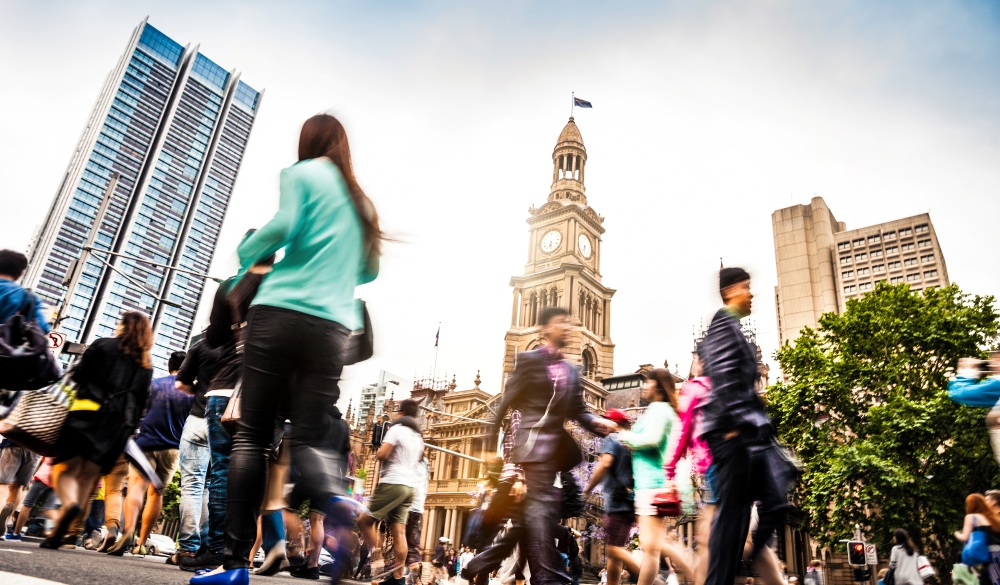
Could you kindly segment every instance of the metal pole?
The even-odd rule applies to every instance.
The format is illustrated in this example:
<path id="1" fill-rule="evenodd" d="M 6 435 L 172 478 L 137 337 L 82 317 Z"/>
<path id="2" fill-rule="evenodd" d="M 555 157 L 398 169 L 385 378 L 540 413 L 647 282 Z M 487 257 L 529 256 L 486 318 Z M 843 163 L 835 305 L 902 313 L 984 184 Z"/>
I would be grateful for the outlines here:
<path id="1" fill-rule="evenodd" d="M 174 271 L 192 275 L 203 279 L 221 282 L 226 279 L 211 276 L 207 274 L 185 269 L 179 268 L 165 264 L 158 263 L 130 255 L 114 252 L 108 250 L 89 248 L 84 248 L 84 250 L 103 253 L 112 256 L 120 257 L 140 263 L 155 267 L 170 269 Z"/>
<path id="2" fill-rule="evenodd" d="M 451 414 L 439 411 L 425 406 L 419 407 L 430 412 L 437 414 L 463 420 L 484 424 L 488 424 L 490 422 L 479 419 L 475 419 L 458 415 Z"/>
<path id="3" fill-rule="evenodd" d="M 482 463 L 486 462 L 484 460 L 461 453 L 437 446 L 425 443 L 426 448 L 432 449 L 477 462 Z"/>
<path id="4" fill-rule="evenodd" d="M 82 249 L 81 257 L 72 261 L 70 267 L 70 278 L 64 298 L 59 308 L 53 324 L 53 328 L 57 326 L 64 317 L 65 311 L 78 285 L 80 277 L 89 253 L 93 249 L 93 245 L 114 191 L 117 185 L 120 176 L 118 172 L 113 171 L 105 191 L 92 228 Z"/>

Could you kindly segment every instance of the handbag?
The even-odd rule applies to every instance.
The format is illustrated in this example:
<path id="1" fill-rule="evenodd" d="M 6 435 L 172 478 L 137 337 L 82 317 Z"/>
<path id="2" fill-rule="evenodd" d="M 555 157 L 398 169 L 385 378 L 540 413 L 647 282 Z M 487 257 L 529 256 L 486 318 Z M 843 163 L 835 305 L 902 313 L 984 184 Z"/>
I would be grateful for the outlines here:
<path id="1" fill-rule="evenodd" d="M 58 381 L 41 390 L 26 392 L 19 392 L 8 414 L 0 423 L 0 434 L 25 448 L 44 456 L 58 456 L 57 444 L 72 401 L 76 393 L 76 384 L 71 379 L 71 373 L 67 373 Z"/>
<path id="2" fill-rule="evenodd" d="M 929 561 L 926 556 L 920 554 L 917 558 L 917 567 L 920 577 L 926 581 L 935 577 L 936 575 L 936 571 Z"/>
<path id="3" fill-rule="evenodd" d="M 882 578 L 881 581 L 883 585 L 895 585 L 895 568 L 890 567 Z"/>
<path id="4" fill-rule="evenodd" d="M 973 529 L 973 530 L 968 540 L 963 547 L 961 556 L 962 564 L 969 566 L 974 566 L 990 562 L 991 556 L 988 545 L 987 533 Z M 976 528 L 976 521 L 973 517 L 973 528 Z"/>
<path id="5" fill-rule="evenodd" d="M 366 304 L 365 300 L 359 300 L 361 308 L 363 324 L 363 329 L 352 331 L 349 335 L 346 354 L 344 360 L 344 365 L 352 365 L 366 360 L 372 357 L 374 352 L 374 337 L 371 319 Z"/>
<path id="6" fill-rule="evenodd" d="M 0 325 L 0 387 L 9 390 L 33 390 L 45 387 L 60 378 L 62 370 L 57 360 L 48 349 L 48 340 L 35 318 L 35 295 L 28 289 L 24 289 L 24 295 L 21 306 L 17 312 Z"/>
<path id="7" fill-rule="evenodd" d="M 241 406 L 242 380 L 237 383 L 232 395 L 229 400 L 224 411 L 220 417 L 220 422 L 231 437 L 235 435 L 237 425 L 241 417 Z"/>
<path id="8" fill-rule="evenodd" d="M 657 516 L 662 517 L 675 517 L 680 516 L 682 512 L 681 507 L 681 500 L 677 488 L 669 488 L 658 493 L 653 497 L 652 504 L 657 508 Z"/>

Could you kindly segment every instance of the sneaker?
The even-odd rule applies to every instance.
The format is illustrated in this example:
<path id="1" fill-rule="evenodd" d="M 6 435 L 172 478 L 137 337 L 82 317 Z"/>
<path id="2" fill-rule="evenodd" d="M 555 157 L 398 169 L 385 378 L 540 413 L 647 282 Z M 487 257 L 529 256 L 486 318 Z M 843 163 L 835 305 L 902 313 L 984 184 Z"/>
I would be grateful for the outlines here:
<path id="1" fill-rule="evenodd" d="M 306 565 L 300 565 L 293 568 L 289 571 L 292 577 L 298 578 L 318 580 L 320 576 L 319 566 L 309 567 Z"/>
<path id="2" fill-rule="evenodd" d="M 181 570 L 191 572 L 195 572 L 202 569 L 213 569 L 223 564 L 223 559 L 222 554 L 214 554 L 207 552 L 193 557 L 185 557 L 180 559 L 179 565 Z"/>
<path id="3" fill-rule="evenodd" d="M 196 553 L 192 551 L 178 551 L 166 559 L 165 564 L 170 565 L 179 566 L 182 558 L 192 558 L 196 556 Z"/>
<path id="4" fill-rule="evenodd" d="M 13 534 L 9 533 L 4 536 L 5 540 L 16 541 L 21 541 L 22 539 L 22 535 L 20 534 Z"/>

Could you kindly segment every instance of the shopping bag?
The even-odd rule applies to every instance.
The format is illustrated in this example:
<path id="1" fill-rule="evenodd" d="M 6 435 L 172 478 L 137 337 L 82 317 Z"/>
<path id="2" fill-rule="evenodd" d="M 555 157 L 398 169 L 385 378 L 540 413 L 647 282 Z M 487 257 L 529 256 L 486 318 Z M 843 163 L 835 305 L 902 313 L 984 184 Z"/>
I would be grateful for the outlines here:
<path id="1" fill-rule="evenodd" d="M 63 425 L 76 392 L 76 386 L 69 373 L 56 382 L 40 390 L 22 391 L 15 397 L 8 415 L 0 421 L 0 434 L 21 446 L 44 456 L 55 456 L 59 454 L 56 449 Z"/>

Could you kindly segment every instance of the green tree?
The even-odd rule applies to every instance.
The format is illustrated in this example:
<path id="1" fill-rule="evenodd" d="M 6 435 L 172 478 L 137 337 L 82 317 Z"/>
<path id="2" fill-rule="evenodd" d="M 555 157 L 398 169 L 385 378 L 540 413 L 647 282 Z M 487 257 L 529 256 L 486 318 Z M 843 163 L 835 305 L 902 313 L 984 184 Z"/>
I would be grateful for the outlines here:
<path id="1" fill-rule="evenodd" d="M 179 519 L 180 486 L 181 478 L 180 470 L 176 470 L 171 482 L 167 484 L 164 490 L 162 513 L 162 518 L 166 521 L 170 521 Z"/>
<path id="2" fill-rule="evenodd" d="M 785 344 L 776 354 L 785 379 L 768 389 L 767 404 L 783 442 L 796 450 L 806 468 L 797 493 L 811 535 L 822 544 L 831 546 L 850 535 L 855 523 L 861 524 L 864 534 L 887 555 L 894 528 L 905 527 L 940 570 L 958 560 L 959 547 L 951 533 L 962 526 L 965 495 L 1000 485 L 1000 476 L 988 445 L 983 410 L 961 406 L 947 399 L 947 372 L 961 356 L 979 356 L 997 337 L 1000 318 L 993 298 L 963 294 L 957 286 L 912 293 L 907 285 L 891 286 L 881 282 L 872 293 L 848 301 L 843 315 L 827 314 L 820 319 L 818 330 L 805 329 L 794 345 Z"/>

